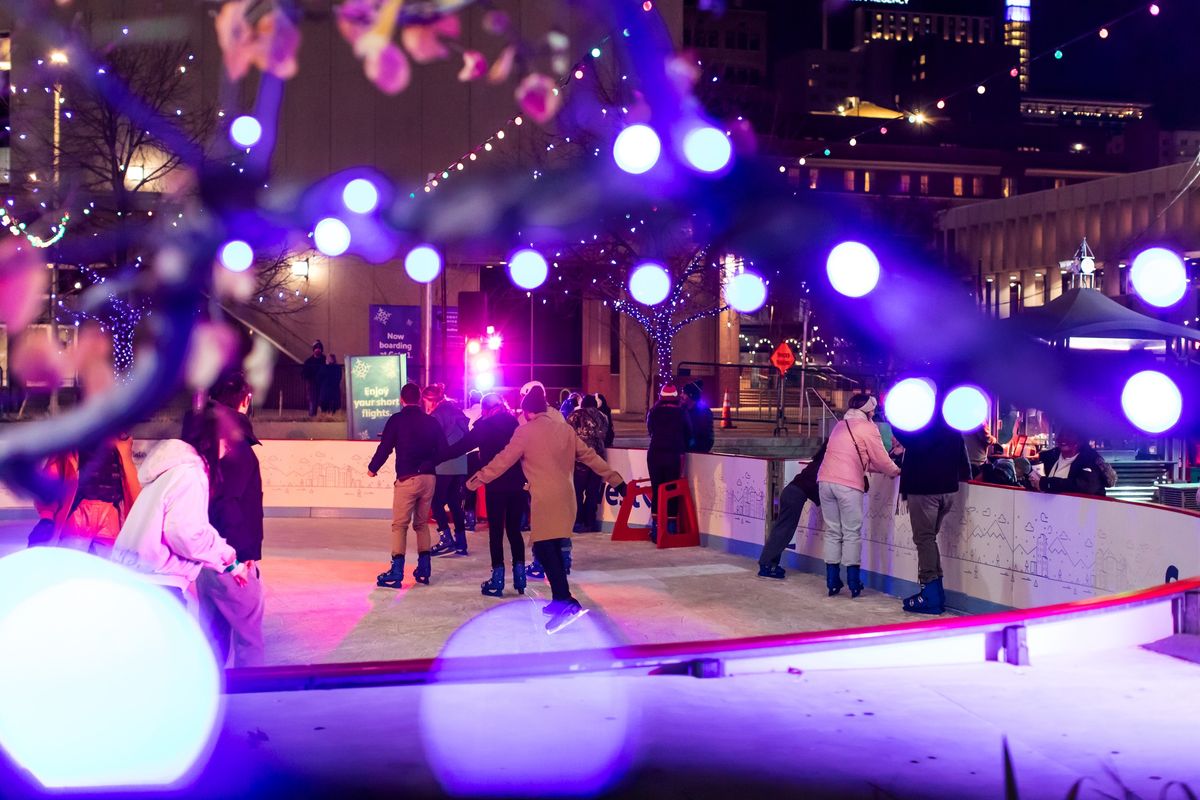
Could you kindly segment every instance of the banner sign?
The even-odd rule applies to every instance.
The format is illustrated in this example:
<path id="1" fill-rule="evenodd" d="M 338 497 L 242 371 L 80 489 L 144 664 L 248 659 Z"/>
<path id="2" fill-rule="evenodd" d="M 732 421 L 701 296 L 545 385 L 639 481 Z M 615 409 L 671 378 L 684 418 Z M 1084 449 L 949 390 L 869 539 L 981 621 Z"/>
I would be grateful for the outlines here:
<path id="1" fill-rule="evenodd" d="M 371 355 L 406 355 L 411 359 L 420 359 L 421 311 L 419 306 L 389 305 L 373 305 L 369 305 L 369 338 Z"/>
<path id="2" fill-rule="evenodd" d="M 347 412 L 348 438 L 358 440 L 374 440 L 380 437 L 387 419 L 400 410 L 400 389 L 407 381 L 407 355 L 350 356 L 346 360 Z"/>

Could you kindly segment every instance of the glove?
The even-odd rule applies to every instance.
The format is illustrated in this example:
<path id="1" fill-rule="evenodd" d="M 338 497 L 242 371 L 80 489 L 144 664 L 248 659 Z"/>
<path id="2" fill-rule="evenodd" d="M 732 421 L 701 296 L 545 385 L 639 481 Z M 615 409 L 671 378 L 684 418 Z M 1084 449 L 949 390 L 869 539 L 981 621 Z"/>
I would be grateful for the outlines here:
<path id="1" fill-rule="evenodd" d="M 615 487 L 616 492 L 623 498 L 625 497 L 627 493 L 628 487 L 626 482 L 622 481 L 620 484 Z"/>

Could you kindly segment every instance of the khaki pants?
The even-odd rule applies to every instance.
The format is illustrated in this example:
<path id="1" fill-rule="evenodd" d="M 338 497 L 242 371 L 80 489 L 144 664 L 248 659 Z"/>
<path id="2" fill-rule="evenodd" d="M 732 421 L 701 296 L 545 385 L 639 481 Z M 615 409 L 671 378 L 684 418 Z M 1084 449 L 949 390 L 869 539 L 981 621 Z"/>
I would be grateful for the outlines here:
<path id="1" fill-rule="evenodd" d="M 398 481 L 394 485 L 392 525 L 392 555 L 404 555 L 406 551 L 408 529 L 410 524 L 416 534 L 418 553 L 429 551 L 431 546 L 429 527 L 429 521 L 436 480 L 434 475 L 417 475 Z"/>

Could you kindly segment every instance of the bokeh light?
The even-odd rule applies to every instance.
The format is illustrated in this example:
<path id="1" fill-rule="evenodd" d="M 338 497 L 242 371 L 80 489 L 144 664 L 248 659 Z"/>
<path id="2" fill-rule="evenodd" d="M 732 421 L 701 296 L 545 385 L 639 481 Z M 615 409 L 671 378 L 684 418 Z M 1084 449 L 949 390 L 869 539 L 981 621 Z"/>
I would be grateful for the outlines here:
<path id="1" fill-rule="evenodd" d="M 839 244 L 833 248 L 827 259 L 827 273 L 831 284 L 835 290 L 844 295 L 855 298 L 862 297 L 871 292 L 878 283 L 880 275 L 880 264 L 873 251 L 862 243 L 850 241 Z"/>
<path id="2" fill-rule="evenodd" d="M 1134 258 L 1130 270 L 1130 280 L 1137 294 L 1148 303 L 1157 307 L 1167 307 L 1175 305 L 1185 296 L 1188 286 L 1188 281 L 1186 269 L 1179 255 L 1165 248 L 1154 247 L 1143 251 Z"/>
<path id="3" fill-rule="evenodd" d="M 374 183 L 364 178 L 359 178 L 350 181 L 345 187 L 342 194 L 343 203 L 350 211 L 361 214 L 369 213 L 377 207 L 379 200 L 378 190 Z"/>
<path id="4" fill-rule="evenodd" d="M 643 174 L 655 166 L 661 154 L 661 142 L 656 132 L 650 126 L 642 124 L 634 124 L 621 131 L 614 141 L 613 150 L 614 161 L 621 170 L 631 174 Z"/>
<path id="5" fill-rule="evenodd" d="M 252 265 L 254 256 L 253 250 L 247 242 L 240 240 L 232 240 L 222 246 L 219 255 L 219 260 L 225 268 L 233 272 L 244 272 Z"/>
<path id="6" fill-rule="evenodd" d="M 104 559 L 69 549 L 45 547 L 19 551 L 0 560 L 0 739 L 0 747 L 44 786 L 55 790 L 115 787 L 167 787 L 183 779 L 206 756 L 220 712 L 220 673 L 204 634 L 179 600 L 137 574 Z"/>
<path id="7" fill-rule="evenodd" d="M 242 147 L 252 147 L 260 141 L 263 132 L 261 124 L 254 116 L 242 115 L 233 120 L 229 129 L 230 140 Z"/>
<path id="8" fill-rule="evenodd" d="M 342 220 L 332 217 L 321 219 L 314 228 L 314 242 L 318 250 L 328 256 L 339 256 L 346 252 L 350 246 L 351 236 L 349 229 Z"/>
<path id="9" fill-rule="evenodd" d="M 767 292 L 765 283 L 761 277 L 753 273 L 743 272 L 730 280 L 725 287 L 725 300 L 733 310 L 747 314 L 757 311 L 765 304 Z"/>
<path id="10" fill-rule="evenodd" d="M 960 431 L 972 431 L 985 424 L 991 411 L 988 396 L 977 386 L 960 386 L 953 389 L 945 396 L 942 406 L 943 417 L 948 425 Z"/>
<path id="11" fill-rule="evenodd" d="M 1151 369 L 1134 374 L 1125 384 L 1121 397 L 1121 403 L 1125 414 L 1131 423 L 1146 433 L 1157 434 L 1167 431 L 1179 421 L 1182 413 L 1182 395 L 1175 383 L 1163 373 Z"/>
<path id="12" fill-rule="evenodd" d="M 548 266 L 546 260 L 538 251 L 531 249 L 521 249 L 512 254 L 509 259 L 508 269 L 512 282 L 517 286 L 527 291 L 531 291 L 541 286 L 545 281 L 548 275 Z"/>
<path id="13" fill-rule="evenodd" d="M 715 173 L 724 169 L 729 163 L 732 156 L 732 144 L 724 133 L 716 128 L 708 125 L 703 125 L 694 128 L 684 135 L 682 144 L 684 157 L 692 168 L 705 173 Z"/>
<path id="14" fill-rule="evenodd" d="M 936 405 L 936 388 L 932 381 L 924 378 L 907 378 L 894 385 L 887 395 L 885 401 L 886 417 L 890 424 L 903 431 L 917 431 L 927 426 L 933 417 Z"/>
<path id="15" fill-rule="evenodd" d="M 430 245 L 420 245 L 411 249 L 405 258 L 404 265 L 406 274 L 414 281 L 424 284 L 433 281 L 440 273 L 442 269 L 442 258 L 439 252 Z"/>
<path id="16" fill-rule="evenodd" d="M 629 290 L 636 301 L 649 306 L 657 305 L 665 300 L 670 292 L 671 284 L 670 275 L 663 266 L 653 262 L 645 262 L 634 269 L 630 275 L 629 282 Z"/>

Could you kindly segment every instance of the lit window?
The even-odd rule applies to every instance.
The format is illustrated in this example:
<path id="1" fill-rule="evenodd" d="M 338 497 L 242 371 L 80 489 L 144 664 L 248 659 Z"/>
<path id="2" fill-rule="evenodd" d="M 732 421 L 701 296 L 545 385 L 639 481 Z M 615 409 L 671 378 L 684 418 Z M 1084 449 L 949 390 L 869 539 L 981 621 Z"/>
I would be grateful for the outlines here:
<path id="1" fill-rule="evenodd" d="M 809 179 L 809 189 L 817 189 L 819 185 L 819 177 L 820 171 L 817 169 L 811 169 L 808 171 Z"/>
<path id="2" fill-rule="evenodd" d="M 953 179 L 953 195 L 956 197 L 960 197 L 964 196 L 964 180 L 962 176 L 955 176 Z"/>
<path id="3" fill-rule="evenodd" d="M 921 195 L 929 195 L 929 175 L 924 174 L 920 176 L 919 183 L 919 190 Z"/>
<path id="4" fill-rule="evenodd" d="M 972 190 L 973 196 L 978 197 L 982 196 L 984 192 L 984 185 L 983 178 L 978 176 L 972 178 Z"/>
<path id="5" fill-rule="evenodd" d="M 872 174 L 869 170 L 864 173 L 864 181 L 863 192 L 871 192 Z"/>
<path id="6" fill-rule="evenodd" d="M 1010 177 L 1002 178 L 1002 196 L 1006 198 L 1011 196 L 1014 192 L 1014 179 Z"/>
<path id="7" fill-rule="evenodd" d="M 901 174 L 899 182 L 899 191 L 903 194 L 907 194 L 911 192 L 911 176 L 907 174 Z"/>
<path id="8" fill-rule="evenodd" d="M 854 170 L 844 170 L 844 190 L 852 192 L 855 190 L 856 180 L 856 175 Z"/>

